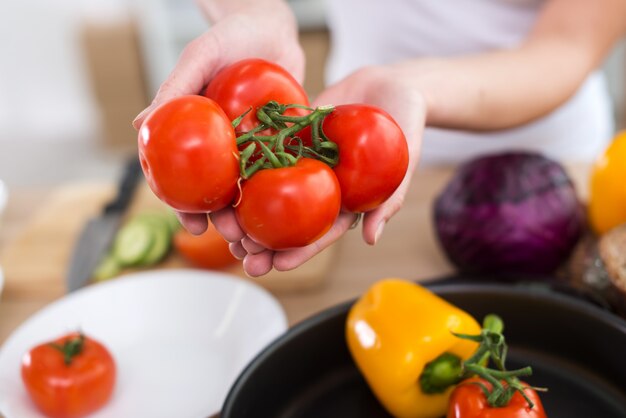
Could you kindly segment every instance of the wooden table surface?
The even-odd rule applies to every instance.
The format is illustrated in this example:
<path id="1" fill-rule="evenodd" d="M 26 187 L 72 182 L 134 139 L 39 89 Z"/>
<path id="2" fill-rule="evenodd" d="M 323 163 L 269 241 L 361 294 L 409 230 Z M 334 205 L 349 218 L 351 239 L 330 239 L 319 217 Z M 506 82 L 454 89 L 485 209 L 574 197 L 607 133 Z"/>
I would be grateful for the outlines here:
<path id="1" fill-rule="evenodd" d="M 428 167 L 417 171 L 402 210 L 389 222 L 381 239 L 376 246 L 368 246 L 362 241 L 360 228 L 350 231 L 339 240 L 326 255 L 319 255 L 302 271 L 280 273 L 278 281 L 273 276 L 265 281 L 261 278 L 254 281 L 268 288 L 284 307 L 291 325 L 323 309 L 357 296 L 379 279 L 392 276 L 413 279 L 427 279 L 448 275 L 454 271 L 438 247 L 431 222 L 433 199 L 452 175 L 452 169 Z M 96 214 L 103 204 L 114 192 L 114 183 L 83 184 L 78 182 L 49 189 L 23 189 L 11 190 L 9 204 L 0 227 L 0 265 L 5 273 L 4 291 L 0 298 L 0 344 L 29 316 L 50 302 L 64 295 L 64 278 L 70 253 L 77 235 L 89 214 Z M 577 165 L 568 167 L 582 197 L 586 196 L 587 166 Z M 306 272 L 309 283 L 301 286 L 297 285 L 300 276 L 305 277 Z M 233 273 L 244 276 L 238 266 Z M 59 221 L 50 225 L 50 216 Z M 64 210 L 55 216 L 54 210 Z"/>

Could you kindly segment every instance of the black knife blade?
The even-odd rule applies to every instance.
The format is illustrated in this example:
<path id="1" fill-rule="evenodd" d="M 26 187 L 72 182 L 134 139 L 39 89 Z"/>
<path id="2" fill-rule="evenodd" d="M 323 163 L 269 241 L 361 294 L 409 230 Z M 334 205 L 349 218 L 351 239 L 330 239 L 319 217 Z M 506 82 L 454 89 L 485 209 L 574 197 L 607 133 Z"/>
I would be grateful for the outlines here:
<path id="1" fill-rule="evenodd" d="M 133 156 L 127 161 L 118 189 L 117 196 L 105 206 L 102 212 L 98 217 L 90 219 L 83 229 L 75 245 L 66 279 L 67 291 L 71 292 L 80 288 L 88 282 L 92 275 L 94 270 L 109 248 L 118 229 L 122 218 L 131 200 L 142 173 L 141 166 L 137 157 Z"/>

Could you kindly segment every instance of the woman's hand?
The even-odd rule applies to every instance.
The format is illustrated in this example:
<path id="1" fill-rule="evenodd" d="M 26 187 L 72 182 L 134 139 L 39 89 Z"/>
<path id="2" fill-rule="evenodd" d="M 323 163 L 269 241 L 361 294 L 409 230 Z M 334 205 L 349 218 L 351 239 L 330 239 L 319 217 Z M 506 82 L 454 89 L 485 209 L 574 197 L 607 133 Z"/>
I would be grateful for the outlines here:
<path id="1" fill-rule="evenodd" d="M 393 67 L 373 67 L 360 70 L 325 90 L 316 100 L 314 105 L 360 103 L 375 105 L 387 111 L 401 127 L 408 141 L 409 155 L 409 166 L 404 180 L 391 197 L 381 206 L 365 214 L 363 218 L 363 239 L 372 246 L 378 241 L 388 220 L 401 208 L 419 157 L 419 151 L 426 113 L 425 103 L 420 93 L 404 84 L 402 78 L 398 77 Z M 358 220 L 354 213 L 342 212 L 329 232 L 317 241 L 305 247 L 281 251 L 272 251 L 260 245 L 245 235 L 237 223 L 232 209 L 226 209 L 210 215 L 211 220 L 230 245 L 231 251 L 235 256 L 243 260 L 244 269 L 249 276 L 259 276 L 267 273 L 273 268 L 281 271 L 294 269 L 305 262 L 340 238 Z"/>
<path id="2" fill-rule="evenodd" d="M 188 44 L 181 55 L 177 64 L 169 76 L 160 87 L 151 105 L 139 114 L 133 122 L 133 126 L 138 130 L 147 115 L 158 105 L 177 96 L 189 94 L 199 94 L 219 70 L 242 59 L 254 57 L 267 59 L 280 65 L 286 69 L 300 82 L 304 79 L 304 55 L 298 40 L 298 32 L 295 18 L 286 2 L 279 0 L 199 0 L 199 5 L 213 25 L 208 31 Z M 193 234 L 200 234 L 207 229 L 207 217 L 203 214 L 177 213 L 182 225 Z"/>

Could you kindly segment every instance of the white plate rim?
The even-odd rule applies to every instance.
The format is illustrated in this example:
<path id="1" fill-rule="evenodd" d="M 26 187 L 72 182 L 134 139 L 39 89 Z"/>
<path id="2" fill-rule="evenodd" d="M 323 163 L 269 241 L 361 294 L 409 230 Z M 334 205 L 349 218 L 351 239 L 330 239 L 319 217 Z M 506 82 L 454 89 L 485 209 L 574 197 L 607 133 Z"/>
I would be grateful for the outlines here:
<path id="1" fill-rule="evenodd" d="M 185 276 L 194 277 L 205 276 L 204 279 L 223 281 L 236 281 L 238 285 L 262 297 L 280 316 L 276 318 L 280 323 L 282 329 L 275 338 L 277 338 L 287 330 L 288 326 L 287 317 L 283 307 L 271 293 L 261 286 L 242 277 L 227 273 L 208 270 L 189 268 L 172 268 L 168 269 L 140 271 L 127 273 L 107 281 L 90 285 L 65 295 L 41 308 L 32 314 L 15 329 L 11 332 L 9 336 L 0 346 L 0 363 L 5 354 L 5 351 L 13 345 L 15 340 L 20 338 L 22 333 L 27 333 L 31 323 L 35 323 L 48 312 L 56 309 L 60 305 L 71 303 L 72 299 L 87 298 L 93 293 L 105 292 L 108 287 L 126 286 L 133 282 L 154 281 L 156 276 Z M 0 407 L 4 404 L 0 396 Z M 4 413 L 0 408 L 0 417 Z M 172 280 L 179 280 L 178 277 Z M 263 347 L 258 350 L 262 351 Z"/>
<path id="2" fill-rule="evenodd" d="M 184 275 L 193 274 L 201 274 L 215 280 L 235 280 L 267 298 L 277 309 L 282 314 L 282 319 L 286 325 L 287 321 L 285 312 L 282 306 L 271 293 L 262 287 L 238 276 L 231 274 L 191 268 L 183 268 L 179 269 L 170 269 L 156 270 L 127 273 L 103 282 L 92 284 L 65 295 L 58 299 L 51 302 L 32 314 L 15 329 L 11 333 L 8 338 L 4 341 L 0 347 L 0 359 L 2 356 L 4 349 L 12 339 L 16 338 L 21 329 L 25 328 L 30 323 L 36 321 L 38 317 L 44 316 L 49 311 L 55 309 L 57 305 L 65 304 L 74 299 L 86 297 L 92 293 L 96 292 L 100 292 L 108 287 L 114 286 L 127 285 L 129 281 L 149 281 L 154 279 L 154 276 L 159 276 L 165 274 L 171 275 L 180 274 Z M 1 267 L 0 268 L 0 285 L 3 279 Z M 2 287 L 0 286 L 0 292 L 1 293 Z"/>

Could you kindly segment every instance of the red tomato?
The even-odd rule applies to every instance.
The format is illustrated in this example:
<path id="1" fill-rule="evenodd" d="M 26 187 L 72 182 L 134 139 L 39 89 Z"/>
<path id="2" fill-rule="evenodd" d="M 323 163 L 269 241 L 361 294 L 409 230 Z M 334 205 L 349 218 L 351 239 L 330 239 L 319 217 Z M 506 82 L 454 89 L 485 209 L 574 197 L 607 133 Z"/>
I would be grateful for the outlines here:
<path id="1" fill-rule="evenodd" d="M 309 102 L 306 93 L 300 84 L 284 69 L 278 65 L 258 58 L 253 58 L 240 61 L 222 69 L 209 83 L 203 95 L 216 101 L 225 112 L 229 119 L 233 120 L 252 108 L 237 128 L 237 132 L 248 132 L 259 124 L 256 114 L 256 110 L 272 100 L 282 104 L 298 104 L 308 106 Z M 294 108 L 286 110 L 285 115 L 294 116 L 307 114 L 306 110 Z"/>
<path id="2" fill-rule="evenodd" d="M 116 375 L 116 367 L 113 357 L 103 345 L 88 337 L 73 332 L 54 341 L 36 346 L 24 355 L 21 368 L 22 378 L 28 393 L 38 408 L 47 416 L 55 418 L 63 418 L 82 417 L 97 410 L 106 404 L 113 392 Z M 72 356 L 64 354 L 60 349 L 64 347 L 76 353 Z"/>
<path id="3" fill-rule="evenodd" d="M 464 381 L 455 388 L 450 397 L 447 418 L 547 418 L 539 397 L 536 391 L 530 388 L 525 390 L 526 395 L 532 400 L 535 406 L 531 409 L 522 395 L 518 391 L 514 394 L 508 405 L 501 407 L 490 407 L 484 394 L 480 387 L 476 384 L 471 382 L 482 382 L 491 391 L 491 384 L 482 379 L 473 378 Z"/>
<path id="4" fill-rule="evenodd" d="M 181 229 L 174 235 L 174 247 L 180 255 L 195 266 L 208 269 L 217 269 L 225 267 L 237 261 L 230 251 L 228 242 L 218 233 L 213 224 L 209 222 L 207 230 L 202 234 L 197 236 L 190 233 L 186 229 Z"/>
<path id="5" fill-rule="evenodd" d="M 138 138 L 139 156 L 145 177 L 153 192 L 164 202 L 176 210 L 192 213 L 204 213 L 218 210 L 230 204 L 237 191 L 237 182 L 239 175 L 239 156 L 234 131 L 228 118 L 215 102 L 202 96 L 181 96 L 165 103 L 152 112 L 146 119 L 140 129 Z"/>
<path id="6" fill-rule="evenodd" d="M 318 239 L 329 230 L 335 221 L 341 207 L 341 198 L 339 184 L 331 169 L 325 164 L 317 160 L 301 158 L 295 166 L 275 169 L 265 169 L 258 172 L 242 185 L 241 200 L 235 209 L 237 218 L 243 230 L 252 238 L 266 247 L 275 250 L 306 246 Z"/>
<path id="7" fill-rule="evenodd" d="M 339 146 L 339 163 L 333 168 L 341 187 L 343 209 L 352 212 L 367 212 L 379 206 L 390 197 L 404 179 L 408 166 L 408 146 L 403 132 L 391 116 L 381 109 L 373 106 L 361 104 L 339 105 L 335 110 L 325 118 L 322 127 L 327 137 Z M 308 134 L 303 132 L 303 137 Z"/>

